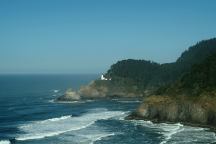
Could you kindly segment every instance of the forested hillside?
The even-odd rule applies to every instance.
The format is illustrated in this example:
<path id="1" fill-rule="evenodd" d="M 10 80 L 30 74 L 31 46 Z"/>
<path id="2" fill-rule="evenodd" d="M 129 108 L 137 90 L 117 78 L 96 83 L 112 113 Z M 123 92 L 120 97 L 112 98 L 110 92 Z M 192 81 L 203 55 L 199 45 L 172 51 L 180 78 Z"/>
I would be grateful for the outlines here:
<path id="1" fill-rule="evenodd" d="M 216 53 L 215 53 L 204 60 L 202 63 L 193 65 L 190 71 L 184 74 L 181 79 L 180 79 L 172 86 L 168 88 L 166 92 L 168 93 L 177 94 L 186 94 L 191 96 L 196 95 L 194 96 L 198 96 L 204 92 L 211 92 L 215 91 L 216 85 Z M 211 94 L 214 95 L 214 93 Z"/>
<path id="2" fill-rule="evenodd" d="M 154 94 L 150 96 L 145 98 L 143 102 L 134 113 L 129 116 L 128 115 L 128 119 L 140 119 L 149 120 L 157 122 L 179 122 L 187 124 L 189 123 L 194 124 L 198 124 L 204 126 L 216 127 L 216 111 L 215 107 L 216 103 L 216 51 L 215 53 L 216 45 L 216 39 L 209 39 L 211 40 L 202 41 L 185 51 L 182 55 L 177 61 L 174 65 L 176 69 L 183 73 L 176 77 L 176 81 L 172 82 L 165 86 L 161 86 L 160 88 L 156 90 Z"/>
<path id="3" fill-rule="evenodd" d="M 190 47 L 189 49 L 182 53 L 180 57 L 178 58 L 176 62 L 164 64 L 159 64 L 155 62 L 143 60 L 131 60 L 133 59 L 124 60 L 120 61 L 113 65 L 111 67 L 108 71 L 106 75 L 108 77 L 112 77 L 115 82 L 116 77 L 118 80 L 121 79 L 128 79 L 131 81 L 133 81 L 133 85 L 137 85 L 140 89 L 153 88 L 157 88 L 161 86 L 164 86 L 171 83 L 175 81 L 184 75 L 184 73 L 189 72 L 193 64 L 199 64 L 205 59 L 216 52 L 216 38 L 206 40 L 199 42 L 195 45 Z"/>

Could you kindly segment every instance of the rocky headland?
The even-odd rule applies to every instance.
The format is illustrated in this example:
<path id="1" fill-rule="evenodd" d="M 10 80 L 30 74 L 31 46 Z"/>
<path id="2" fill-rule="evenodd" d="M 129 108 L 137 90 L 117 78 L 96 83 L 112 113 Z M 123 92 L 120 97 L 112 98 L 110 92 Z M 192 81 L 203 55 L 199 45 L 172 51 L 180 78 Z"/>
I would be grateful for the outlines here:
<path id="1" fill-rule="evenodd" d="M 122 86 L 118 85 L 112 81 L 111 81 L 96 80 L 91 82 L 87 85 L 83 86 L 81 86 L 79 90 L 75 91 L 76 90 L 72 91 L 72 89 L 67 90 L 64 95 L 61 96 L 56 99 L 56 101 L 73 101 L 91 99 L 109 99 L 116 98 L 127 99 L 142 98 L 142 93 L 138 92 L 136 88 L 136 87 L 127 88 L 126 86 Z"/>
<path id="2" fill-rule="evenodd" d="M 215 110 L 216 99 L 215 97 L 201 96 L 200 98 L 196 99 L 192 99 L 187 96 L 183 96 L 176 98 L 177 97 L 167 96 L 150 96 L 144 100 L 142 104 L 138 107 L 136 111 L 130 114 L 126 119 L 138 119 L 149 120 L 155 122 L 169 122 L 173 123 L 180 122 L 186 124 L 192 124 L 207 127 L 216 127 L 216 108 Z"/>
<path id="3" fill-rule="evenodd" d="M 126 119 L 137 119 L 150 120 L 154 122 L 180 122 L 190 124 L 197 124 L 203 126 L 216 127 L 216 48 L 216 38 L 206 40 L 199 42 L 181 54 L 177 61 L 172 63 L 160 64 L 151 61 L 141 60 L 131 60 L 131 59 L 120 61 L 113 65 L 110 68 L 105 75 L 106 78 L 111 79 L 106 81 L 98 79 L 85 86 L 82 86 L 77 92 L 73 92 L 73 94 L 66 94 L 58 99 L 59 100 L 67 101 L 81 99 L 120 98 L 143 99 L 143 103 L 138 107 L 136 111 L 130 114 Z"/>
<path id="4" fill-rule="evenodd" d="M 216 52 L 211 53 L 213 54 L 207 56 L 204 60 L 199 63 L 193 65 L 188 72 L 183 73 L 176 81 L 165 86 L 159 88 L 155 93 L 156 94 L 145 98 L 143 102 L 137 109 L 137 110 L 127 117 L 127 119 L 139 119 L 150 120 L 156 122 L 180 122 L 188 124 L 193 124 L 210 127 L 216 128 L 216 66 Z M 201 45 L 203 50 L 208 51 L 210 45 L 212 49 L 216 49 L 216 40 L 212 41 L 206 41 Z M 201 50 L 200 53 L 196 52 L 201 55 Z"/>

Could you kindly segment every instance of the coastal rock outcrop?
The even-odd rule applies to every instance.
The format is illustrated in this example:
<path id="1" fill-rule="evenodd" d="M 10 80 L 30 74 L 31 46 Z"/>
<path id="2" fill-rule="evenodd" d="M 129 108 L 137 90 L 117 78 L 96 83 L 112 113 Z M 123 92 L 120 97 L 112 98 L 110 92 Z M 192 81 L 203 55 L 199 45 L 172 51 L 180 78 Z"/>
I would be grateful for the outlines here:
<path id="1" fill-rule="evenodd" d="M 89 99 L 101 99 L 120 98 L 138 98 L 142 97 L 142 93 L 137 92 L 136 87 L 132 87 L 128 88 L 126 85 L 122 86 L 119 86 L 116 82 L 110 81 L 108 81 L 96 80 L 91 82 L 87 85 L 81 86 L 79 90 L 78 91 L 74 91 L 71 89 L 67 90 L 64 95 L 63 95 L 58 98 L 57 97 L 57 101 L 73 101 Z"/>
<path id="2" fill-rule="evenodd" d="M 80 100 L 80 96 L 77 92 L 72 90 L 73 89 L 68 89 L 65 93 L 65 94 L 57 98 L 57 101 L 75 101 Z"/>
<path id="3" fill-rule="evenodd" d="M 202 96 L 197 99 L 191 99 L 187 97 L 183 96 L 179 97 L 179 98 L 168 96 L 151 96 L 147 98 L 146 98 L 142 104 L 137 108 L 138 109 L 126 118 L 127 119 L 137 119 L 150 120 L 154 122 L 180 122 L 184 123 L 197 124 L 205 126 L 216 126 L 216 113 L 215 106 L 216 98 L 214 97 L 210 97 Z"/>
<path id="4" fill-rule="evenodd" d="M 91 83 L 85 86 L 82 86 L 79 91 L 79 94 L 83 96 L 81 97 L 88 98 L 98 98 L 102 97 L 101 98 L 105 97 L 108 91 L 108 88 L 107 87 L 102 85 L 100 86 L 96 85 L 95 81 L 92 81 Z"/>
<path id="5" fill-rule="evenodd" d="M 116 85 L 118 84 L 112 81 L 106 81 L 96 80 L 85 86 L 82 86 L 78 92 L 82 98 L 114 98 L 118 97 L 123 98 L 130 98 L 141 97 L 142 95 L 141 93 L 137 92 L 136 87 L 132 87 L 128 88 L 127 86 Z"/>
<path id="6" fill-rule="evenodd" d="M 144 100 L 143 104 L 140 105 L 136 112 L 135 112 L 128 117 L 128 119 L 138 118 L 141 119 L 146 119 L 151 120 L 157 122 L 180 122 L 194 124 L 198 124 L 204 126 L 208 126 L 216 128 L 216 83 L 216 53 L 212 53 L 212 54 L 198 64 L 192 66 L 189 71 L 185 73 L 177 80 L 173 83 L 164 87 L 157 91 L 156 95 L 150 96 Z M 216 40 L 214 40 L 212 44 L 211 40 L 209 45 L 214 44 L 212 49 L 216 49 Z M 204 45 L 200 48 L 205 48 Z"/>
<path id="7" fill-rule="evenodd" d="M 156 122 L 180 122 L 193 124 L 197 124 L 216 127 L 216 108 L 215 110 L 216 101 L 216 38 L 202 41 L 191 47 L 180 56 L 176 62 L 171 63 L 159 64 L 151 61 L 141 60 L 131 60 L 131 59 L 120 61 L 113 65 L 104 76 L 102 75 L 101 79 L 96 80 L 85 86 L 82 86 L 78 92 L 70 92 L 59 98 L 59 100 L 68 101 L 82 99 L 116 98 L 144 98 L 144 102 L 139 106 L 137 110 L 127 117 L 127 119 L 139 119 L 150 120 Z"/>
<path id="8" fill-rule="evenodd" d="M 142 94 L 137 92 L 136 89 L 136 87 L 129 88 L 125 86 L 119 86 L 114 82 L 110 81 L 106 81 L 96 80 L 91 82 L 87 85 L 81 86 L 79 90 L 77 91 L 73 91 L 72 89 L 68 89 L 65 93 L 65 94 L 57 98 L 56 101 L 73 101 L 89 99 L 101 99 L 120 98 L 137 98 L 142 97 Z"/>

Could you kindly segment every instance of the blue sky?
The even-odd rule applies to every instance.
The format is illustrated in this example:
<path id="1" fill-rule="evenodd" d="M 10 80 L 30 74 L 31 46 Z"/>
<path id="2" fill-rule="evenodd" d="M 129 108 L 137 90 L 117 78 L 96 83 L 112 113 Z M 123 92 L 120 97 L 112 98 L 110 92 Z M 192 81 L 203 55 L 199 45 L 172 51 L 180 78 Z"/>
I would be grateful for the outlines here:
<path id="1" fill-rule="evenodd" d="M 131 58 L 152 60 L 160 63 L 171 62 L 175 61 L 180 54 L 190 46 L 201 40 L 211 38 L 216 36 L 216 32 L 215 28 L 216 24 L 216 1 L 212 0 L 131 0 L 0 0 L 0 73 L 103 73 L 114 63 L 119 60 Z"/>

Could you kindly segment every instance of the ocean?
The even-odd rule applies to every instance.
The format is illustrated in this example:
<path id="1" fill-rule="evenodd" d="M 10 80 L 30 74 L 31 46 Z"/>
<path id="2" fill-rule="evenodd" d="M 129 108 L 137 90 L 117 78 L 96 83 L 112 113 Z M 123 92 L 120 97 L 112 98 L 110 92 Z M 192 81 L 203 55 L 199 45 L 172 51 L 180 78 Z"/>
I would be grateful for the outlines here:
<path id="1" fill-rule="evenodd" d="M 173 124 L 159 123 L 161 124 L 155 124 L 149 121 L 135 120 L 124 120 L 125 115 L 126 116 L 138 106 L 141 102 L 137 100 L 132 101 L 119 99 L 107 100 L 88 100 L 69 103 L 55 103 L 53 100 L 59 96 L 61 96 L 67 88 L 77 89 L 82 85 L 84 85 L 99 77 L 98 75 L 0 75 L 0 144 L 8 144 L 12 143 L 19 144 L 194 144 L 204 144 L 216 142 L 216 137 L 214 133 L 205 128 L 186 126 L 179 123 Z"/>

